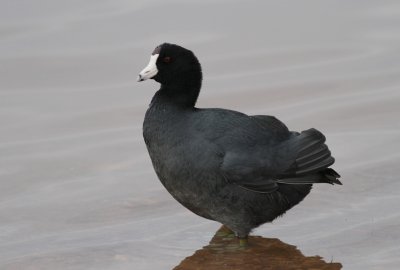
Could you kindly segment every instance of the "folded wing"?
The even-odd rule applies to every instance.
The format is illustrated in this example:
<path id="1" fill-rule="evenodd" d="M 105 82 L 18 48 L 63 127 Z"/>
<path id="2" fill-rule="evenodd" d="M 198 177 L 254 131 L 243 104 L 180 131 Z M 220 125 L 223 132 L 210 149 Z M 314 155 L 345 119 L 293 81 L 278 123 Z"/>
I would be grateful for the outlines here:
<path id="1" fill-rule="evenodd" d="M 268 147 L 262 148 L 262 146 L 244 151 L 240 151 L 239 155 L 232 151 L 228 151 L 224 157 L 221 169 L 227 180 L 242 187 L 256 192 L 267 193 L 272 192 L 278 189 L 279 183 L 290 184 L 310 184 L 319 183 L 342 184 L 339 180 L 339 174 L 329 167 L 335 162 L 330 151 L 325 143 L 325 137 L 322 133 L 315 129 L 309 129 L 300 133 L 292 132 L 287 139 L 272 147 Z"/>

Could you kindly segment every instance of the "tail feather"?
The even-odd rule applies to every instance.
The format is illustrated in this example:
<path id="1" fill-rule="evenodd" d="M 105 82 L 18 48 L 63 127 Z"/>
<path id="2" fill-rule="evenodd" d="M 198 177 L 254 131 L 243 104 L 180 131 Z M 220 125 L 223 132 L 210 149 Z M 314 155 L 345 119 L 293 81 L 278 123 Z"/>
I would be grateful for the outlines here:
<path id="1" fill-rule="evenodd" d="M 299 167 L 302 169 L 298 169 L 295 173 L 299 175 L 303 174 L 318 171 L 321 169 L 326 168 L 333 164 L 335 160 L 334 159 L 334 158 L 329 155 L 329 156 L 324 159 L 320 160 L 320 159 L 315 162 L 314 162 L 313 166 Z"/>
<path id="2" fill-rule="evenodd" d="M 300 164 L 305 163 L 310 159 L 317 157 L 322 153 L 326 152 L 327 150 L 329 151 L 327 146 L 324 144 L 320 144 L 318 147 L 312 150 L 310 150 L 305 153 L 300 153 L 300 155 L 296 160 L 297 163 Z"/>
<path id="3" fill-rule="evenodd" d="M 331 168 L 327 168 L 322 171 L 313 174 L 307 175 L 290 177 L 279 179 L 277 181 L 278 183 L 291 184 L 305 184 L 324 183 L 335 184 L 342 185 L 342 183 L 337 179 L 341 177 L 338 173 Z"/>
<path id="4" fill-rule="evenodd" d="M 341 177 L 340 176 L 335 170 L 331 168 L 327 168 L 324 172 L 325 172 L 325 174 L 324 176 L 333 183 L 341 185 L 343 184 L 337 179 Z"/>
<path id="5" fill-rule="evenodd" d="M 319 163 L 328 158 L 331 156 L 331 152 L 328 149 L 326 145 L 320 145 L 322 146 L 318 148 L 310 153 L 300 157 L 301 158 L 296 159 L 297 166 L 300 168 L 307 168 Z"/>
<path id="6" fill-rule="evenodd" d="M 325 136 L 321 133 L 319 132 L 315 129 L 310 129 L 301 133 L 300 135 L 302 138 L 302 140 L 300 144 L 300 152 L 307 151 L 305 152 L 309 152 L 310 149 L 315 149 L 315 146 L 319 146 L 321 143 L 325 142 Z"/>
<path id="7" fill-rule="evenodd" d="M 303 131 L 299 134 L 293 132 L 293 136 L 286 145 L 288 150 L 295 154 L 295 162 L 283 173 L 278 176 L 277 183 L 294 184 L 309 184 L 318 183 L 343 184 L 337 179 L 341 176 L 329 166 L 333 164 L 335 160 L 331 155 L 330 151 L 325 143 L 325 137 L 322 133 L 315 129 L 311 129 Z"/>
<path id="8" fill-rule="evenodd" d="M 302 174 L 310 174 L 324 169 L 328 167 L 334 163 L 334 159 L 331 154 L 326 144 L 324 144 L 325 140 L 325 136 L 317 130 L 312 128 L 313 129 L 306 130 L 302 132 L 291 140 L 288 145 L 290 151 L 297 153 L 294 164 L 293 163 L 291 167 L 286 173 L 299 175 Z"/>

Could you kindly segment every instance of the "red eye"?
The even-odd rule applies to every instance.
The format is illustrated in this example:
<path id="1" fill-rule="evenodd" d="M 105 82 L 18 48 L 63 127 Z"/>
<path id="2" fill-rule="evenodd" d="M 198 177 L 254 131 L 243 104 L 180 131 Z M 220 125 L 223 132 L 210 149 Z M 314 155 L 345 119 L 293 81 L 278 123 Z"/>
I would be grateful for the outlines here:
<path id="1" fill-rule="evenodd" d="M 163 62 L 166 63 L 170 63 L 171 61 L 171 57 L 167 56 L 163 58 Z"/>

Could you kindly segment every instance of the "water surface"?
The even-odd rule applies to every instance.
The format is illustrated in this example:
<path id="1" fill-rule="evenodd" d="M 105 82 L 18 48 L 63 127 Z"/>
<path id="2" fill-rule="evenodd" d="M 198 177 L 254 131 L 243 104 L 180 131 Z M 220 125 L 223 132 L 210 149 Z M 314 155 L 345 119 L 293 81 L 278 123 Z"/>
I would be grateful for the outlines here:
<path id="1" fill-rule="evenodd" d="M 274 238 L 295 246 L 306 256 L 320 255 L 327 262 L 341 262 L 344 269 L 397 269 L 400 264 L 400 215 L 397 208 L 400 203 L 400 183 L 398 175 L 400 156 L 400 3 L 396 1 L 316 1 L 311 0 L 291 1 L 134 1 L 118 0 L 62 1 L 44 0 L 18 1 L 0 0 L 0 269 L 171 269 L 196 250 L 208 244 L 219 224 L 195 216 L 172 199 L 156 178 L 142 139 L 141 126 L 148 104 L 158 85 L 154 82 L 136 83 L 137 73 L 145 66 L 154 47 L 166 40 L 193 49 L 203 65 L 205 83 L 197 106 L 230 108 L 250 114 L 268 114 L 277 116 L 294 131 L 316 127 L 326 134 L 328 143 L 337 161 L 335 167 L 342 175 L 344 186 L 318 185 L 305 201 L 281 218 L 256 230 L 253 234 Z"/>

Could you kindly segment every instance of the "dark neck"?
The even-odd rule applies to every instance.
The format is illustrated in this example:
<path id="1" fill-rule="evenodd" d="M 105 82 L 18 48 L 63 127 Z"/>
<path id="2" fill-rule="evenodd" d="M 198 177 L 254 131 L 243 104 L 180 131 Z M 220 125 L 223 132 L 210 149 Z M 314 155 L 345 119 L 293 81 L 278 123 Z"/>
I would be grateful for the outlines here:
<path id="1" fill-rule="evenodd" d="M 158 94 L 165 98 L 169 101 L 181 107 L 194 107 L 198 98 L 201 86 L 202 77 L 201 76 L 201 71 L 197 73 L 187 74 L 184 76 L 184 80 L 179 80 L 181 81 L 166 84 L 162 84 L 160 90 Z"/>

